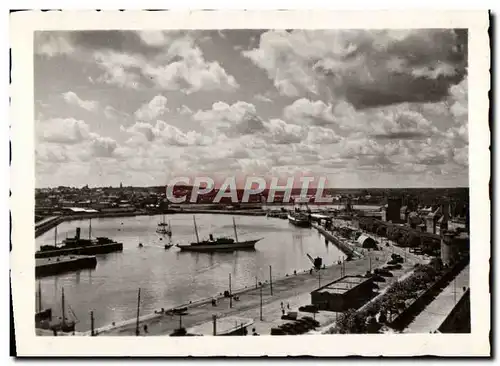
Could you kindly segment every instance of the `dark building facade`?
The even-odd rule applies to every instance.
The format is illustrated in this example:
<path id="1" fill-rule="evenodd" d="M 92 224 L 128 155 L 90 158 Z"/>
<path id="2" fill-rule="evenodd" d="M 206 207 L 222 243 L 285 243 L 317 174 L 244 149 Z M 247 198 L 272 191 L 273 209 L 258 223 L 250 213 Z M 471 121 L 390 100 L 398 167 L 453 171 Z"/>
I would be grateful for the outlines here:
<path id="1" fill-rule="evenodd" d="M 329 311 L 342 312 L 352 308 L 358 308 L 372 296 L 373 284 L 372 279 L 368 278 L 349 276 L 345 276 L 339 279 L 319 288 L 311 293 L 311 303 L 319 308 L 319 309 Z"/>
<path id="2" fill-rule="evenodd" d="M 390 221 L 394 223 L 398 223 L 402 220 L 400 219 L 402 204 L 402 199 L 398 197 L 389 197 L 387 201 L 386 220 L 386 221 Z"/>

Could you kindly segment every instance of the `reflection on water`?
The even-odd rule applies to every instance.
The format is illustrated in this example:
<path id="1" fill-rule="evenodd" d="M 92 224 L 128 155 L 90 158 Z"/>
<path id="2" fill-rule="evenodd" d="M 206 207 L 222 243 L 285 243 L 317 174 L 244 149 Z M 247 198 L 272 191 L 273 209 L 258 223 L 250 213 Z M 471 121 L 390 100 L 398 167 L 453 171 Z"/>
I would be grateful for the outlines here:
<path id="1" fill-rule="evenodd" d="M 92 219 L 92 232 L 93 236 L 107 236 L 123 243 L 123 252 L 98 255 L 97 267 L 93 270 L 86 270 L 41 279 L 43 307 L 52 307 L 55 314 L 60 314 L 61 288 L 64 287 L 66 301 L 78 318 L 77 330 L 88 330 L 90 326 L 89 312 L 93 310 L 97 327 L 117 321 L 133 318 L 136 310 L 137 290 L 141 287 L 141 313 L 145 314 L 161 307 L 165 308 L 212 296 L 228 289 L 228 277 L 231 272 L 233 289 L 254 285 L 256 276 L 263 281 L 269 277 L 269 265 L 272 265 L 273 277 L 282 277 L 293 272 L 308 269 L 311 265 L 306 253 L 313 257 L 322 256 L 326 265 L 336 262 L 342 254 L 336 247 L 324 244 L 324 239 L 316 230 L 298 228 L 291 225 L 287 221 L 273 218 L 237 216 L 238 239 L 263 238 L 256 246 L 256 251 L 240 251 L 232 253 L 204 253 L 180 252 L 175 246 L 165 251 L 164 244 L 168 239 L 164 239 L 155 232 L 159 217 L 140 216 L 126 218 Z M 231 216 L 224 215 L 200 214 L 196 216 L 200 239 L 207 238 L 209 234 L 233 236 Z M 195 241 L 192 215 L 176 214 L 169 217 L 173 230 L 172 242 L 184 244 Z M 88 221 L 75 221 L 61 224 L 58 228 L 58 241 L 74 234 L 76 227 L 81 227 L 82 237 L 88 236 Z M 36 239 L 37 247 L 54 242 L 54 229 Z M 145 246 L 138 248 L 140 242 Z"/>

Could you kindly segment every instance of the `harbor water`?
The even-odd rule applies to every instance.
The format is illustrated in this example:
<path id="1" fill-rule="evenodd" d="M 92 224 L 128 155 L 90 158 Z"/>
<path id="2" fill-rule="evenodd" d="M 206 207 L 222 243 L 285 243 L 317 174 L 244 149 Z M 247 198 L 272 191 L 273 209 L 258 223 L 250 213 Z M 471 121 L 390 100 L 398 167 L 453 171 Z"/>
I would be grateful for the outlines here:
<path id="1" fill-rule="evenodd" d="M 201 253 L 181 252 L 175 247 L 164 249 L 164 245 L 169 239 L 156 233 L 157 224 L 162 221 L 162 216 L 139 216 L 138 217 L 92 219 L 92 237 L 105 236 L 123 243 L 123 252 L 98 255 L 96 269 L 83 270 L 41 279 L 42 304 L 44 308 L 51 307 L 56 317 L 61 315 L 61 290 L 64 286 L 67 312 L 78 320 L 76 331 L 90 330 L 90 311 L 94 312 L 95 326 L 100 327 L 112 323 L 134 318 L 137 310 L 137 291 L 141 288 L 140 314 L 145 315 L 161 308 L 167 308 L 210 297 L 229 289 L 229 273 L 231 277 L 233 290 L 255 286 L 256 278 L 263 282 L 269 279 L 269 268 L 271 264 L 273 279 L 310 269 L 312 265 L 306 255 L 320 256 L 326 265 L 332 264 L 344 256 L 336 247 L 329 243 L 314 229 L 295 227 L 286 220 L 256 216 L 235 216 L 239 240 L 264 238 L 255 245 L 255 251 L 241 251 L 226 253 Z M 216 236 L 234 236 L 231 215 L 197 214 L 196 220 L 201 241 L 212 233 Z M 196 240 L 193 225 L 193 216 L 185 213 L 167 216 L 166 221 L 171 223 L 173 234 L 171 240 L 173 244 L 186 244 Z M 86 238 L 89 234 L 89 221 L 71 221 L 58 225 L 58 243 L 65 238 L 74 236 L 77 227 L 81 227 L 81 237 Z M 36 239 L 37 250 L 41 245 L 54 244 L 54 228 Z"/>

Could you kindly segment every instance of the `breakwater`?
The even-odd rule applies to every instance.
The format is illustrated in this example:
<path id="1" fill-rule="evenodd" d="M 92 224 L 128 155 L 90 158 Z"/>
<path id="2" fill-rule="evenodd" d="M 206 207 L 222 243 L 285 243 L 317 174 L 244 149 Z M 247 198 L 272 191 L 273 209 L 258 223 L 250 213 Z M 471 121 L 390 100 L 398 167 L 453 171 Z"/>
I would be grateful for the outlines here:
<path id="1" fill-rule="evenodd" d="M 123 249 L 123 243 L 110 243 L 108 244 L 103 244 L 91 245 L 73 248 L 68 248 L 53 250 L 39 251 L 35 253 L 35 258 L 45 258 L 72 254 L 77 255 L 84 255 L 105 254 L 113 252 L 122 251 Z"/>
<path id="2" fill-rule="evenodd" d="M 123 217 L 146 216 L 154 216 L 164 214 L 214 214 L 233 215 L 256 216 L 264 216 L 267 214 L 262 210 L 218 210 L 210 209 L 180 208 L 178 209 L 170 209 L 165 212 L 137 211 L 115 212 L 99 212 L 93 213 L 75 214 L 56 216 L 49 220 L 46 220 L 41 223 L 35 224 L 35 238 L 36 238 L 63 222 L 66 222 L 78 220 L 85 220 L 97 218 L 116 218 Z"/>
<path id="3" fill-rule="evenodd" d="M 97 264 L 96 256 L 70 256 L 68 257 L 42 258 L 36 259 L 35 275 L 36 277 L 49 276 L 66 272 L 89 268 L 95 268 Z"/>

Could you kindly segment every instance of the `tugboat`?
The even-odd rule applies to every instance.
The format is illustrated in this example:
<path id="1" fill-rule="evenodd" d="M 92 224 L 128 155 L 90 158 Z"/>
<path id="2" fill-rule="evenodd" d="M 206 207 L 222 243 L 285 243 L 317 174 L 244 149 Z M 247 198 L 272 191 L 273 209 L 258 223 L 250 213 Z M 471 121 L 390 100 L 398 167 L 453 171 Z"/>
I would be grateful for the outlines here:
<path id="1" fill-rule="evenodd" d="M 307 228 L 311 227 L 311 223 L 309 215 L 308 215 L 301 213 L 296 212 L 294 213 L 289 213 L 288 215 L 288 219 L 290 223 L 298 227 Z"/>
<path id="2" fill-rule="evenodd" d="M 195 217 L 193 216 L 194 225 L 196 237 L 197 241 L 186 245 L 181 245 L 177 244 L 177 247 L 181 249 L 181 251 L 208 252 L 226 251 L 245 250 L 251 250 L 255 249 L 255 244 L 263 238 L 251 240 L 243 241 L 239 241 L 238 239 L 236 227 L 234 217 L 233 218 L 233 224 L 235 239 L 227 237 L 222 237 L 215 239 L 211 233 L 208 240 L 204 240 L 200 241 L 197 228 Z"/>
<path id="3" fill-rule="evenodd" d="M 77 226 L 75 237 L 63 240 L 62 245 L 57 245 L 57 225 L 55 231 L 54 245 L 41 245 L 40 250 L 35 253 L 35 258 L 42 258 L 65 255 L 74 254 L 92 255 L 97 254 L 102 254 L 119 251 L 123 251 L 123 244 L 106 237 L 97 237 L 94 239 L 91 238 L 92 228 L 90 218 L 89 225 L 89 239 L 84 239 L 80 237 L 81 229 Z"/>

